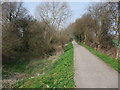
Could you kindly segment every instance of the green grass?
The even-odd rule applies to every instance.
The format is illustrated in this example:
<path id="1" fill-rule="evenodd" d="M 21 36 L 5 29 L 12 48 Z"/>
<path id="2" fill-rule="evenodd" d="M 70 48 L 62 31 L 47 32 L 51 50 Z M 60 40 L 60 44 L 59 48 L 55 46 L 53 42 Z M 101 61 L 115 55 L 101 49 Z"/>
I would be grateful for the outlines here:
<path id="1" fill-rule="evenodd" d="M 29 76 L 33 76 L 37 74 L 35 73 L 41 74 L 45 72 L 50 68 L 52 64 L 50 60 L 38 60 L 40 59 L 36 60 L 28 60 L 24 58 L 18 57 L 21 56 L 20 53 L 19 55 L 16 59 L 16 60 L 3 65 L 3 71 L 2 75 L 3 73 L 3 78 L 7 78 L 5 77 L 8 76 L 15 74 L 13 73 L 26 74 Z"/>
<path id="2" fill-rule="evenodd" d="M 97 56 L 106 63 L 114 69 L 119 72 L 120 72 L 120 63 L 117 63 L 119 62 L 115 59 L 103 54 L 99 52 L 98 52 L 92 48 L 84 44 L 80 43 L 79 44 L 87 49 L 95 55 Z"/>
<path id="3" fill-rule="evenodd" d="M 70 43 L 65 47 L 65 51 L 64 52 L 54 64 L 48 72 L 43 75 L 34 77 L 35 78 L 27 78 L 20 81 L 15 84 L 15 88 L 71 88 L 75 87 L 73 77 L 73 52 L 72 43 Z"/>
<path id="4" fill-rule="evenodd" d="M 72 43 L 68 43 L 66 47 L 64 48 L 64 52 L 68 51 L 68 50 L 73 48 L 74 47 L 70 44 Z"/>

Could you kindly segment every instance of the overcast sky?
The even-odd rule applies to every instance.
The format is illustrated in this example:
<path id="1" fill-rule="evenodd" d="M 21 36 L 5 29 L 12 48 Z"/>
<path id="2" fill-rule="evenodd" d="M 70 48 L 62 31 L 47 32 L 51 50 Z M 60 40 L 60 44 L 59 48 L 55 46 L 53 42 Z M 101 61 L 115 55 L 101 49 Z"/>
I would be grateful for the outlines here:
<path id="1" fill-rule="evenodd" d="M 68 2 L 68 4 L 71 10 L 72 10 L 72 14 L 71 18 L 69 18 L 66 24 L 67 25 L 68 25 L 73 22 L 78 18 L 80 18 L 86 11 L 87 13 L 87 10 L 88 6 L 92 3 L 86 2 Z M 36 5 L 37 6 L 41 3 L 39 2 L 25 2 L 24 5 L 29 11 L 29 13 L 33 16 L 35 16 Z"/>

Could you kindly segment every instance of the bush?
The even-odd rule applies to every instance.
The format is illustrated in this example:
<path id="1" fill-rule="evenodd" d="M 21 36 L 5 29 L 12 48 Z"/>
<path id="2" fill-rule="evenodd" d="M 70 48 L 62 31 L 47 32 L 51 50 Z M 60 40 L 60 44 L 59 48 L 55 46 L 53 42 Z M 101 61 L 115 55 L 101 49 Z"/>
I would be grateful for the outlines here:
<path id="1" fill-rule="evenodd" d="M 29 33 L 29 39 L 28 44 L 29 48 L 27 53 L 33 57 L 43 57 L 48 54 L 49 54 L 49 51 L 53 51 L 51 49 L 52 47 L 49 40 L 52 35 L 50 35 L 52 34 L 48 32 L 52 29 L 47 30 L 49 29 L 45 27 L 48 27 L 42 22 L 35 22 L 37 21 L 33 22 L 29 25 L 28 31 L 29 31 L 28 35 Z"/>
<path id="2" fill-rule="evenodd" d="M 3 58 L 3 62 L 4 62 L 8 61 L 6 60 L 8 57 L 8 60 L 15 58 L 17 50 L 20 49 L 21 45 L 22 47 L 22 39 L 18 36 L 19 34 L 18 30 L 15 24 L 11 23 L 7 23 L 4 27 L 3 25 L 2 38 L 2 42 L 3 40 L 2 44 L 2 48 Z"/>

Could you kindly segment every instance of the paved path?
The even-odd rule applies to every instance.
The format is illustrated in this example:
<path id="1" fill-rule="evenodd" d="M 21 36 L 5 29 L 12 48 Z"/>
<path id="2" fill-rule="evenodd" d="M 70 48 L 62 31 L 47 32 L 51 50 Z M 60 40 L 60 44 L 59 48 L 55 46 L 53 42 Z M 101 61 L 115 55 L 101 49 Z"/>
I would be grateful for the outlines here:
<path id="1" fill-rule="evenodd" d="M 74 78 L 75 84 L 77 88 L 118 88 L 118 73 L 102 61 L 97 57 L 91 53 L 86 49 L 83 47 L 79 45 L 75 42 L 73 40 L 74 54 L 74 73 L 75 71 Z"/>

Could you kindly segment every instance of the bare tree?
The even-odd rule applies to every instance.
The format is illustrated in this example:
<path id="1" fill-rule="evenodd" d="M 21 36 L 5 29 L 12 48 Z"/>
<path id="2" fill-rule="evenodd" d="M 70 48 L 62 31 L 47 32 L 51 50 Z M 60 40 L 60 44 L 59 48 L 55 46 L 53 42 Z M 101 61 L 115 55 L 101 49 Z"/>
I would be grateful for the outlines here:
<path id="1" fill-rule="evenodd" d="M 108 31 L 110 30 L 111 22 L 110 23 L 111 18 L 109 13 L 109 9 L 107 5 L 109 4 L 105 3 L 98 3 L 94 5 L 93 4 L 90 8 L 89 6 L 89 11 L 91 15 L 95 21 L 95 23 L 97 23 L 99 27 L 96 27 L 95 32 L 96 37 L 96 41 L 97 45 L 96 46 L 98 47 L 95 47 L 99 50 L 101 46 L 100 47 L 101 43 L 102 45 L 101 40 L 104 40 L 102 39 L 103 37 L 105 41 L 106 35 L 108 35 Z"/>
<path id="2" fill-rule="evenodd" d="M 36 7 L 36 15 L 38 20 L 45 23 L 46 25 L 44 34 L 44 38 L 50 39 L 48 41 L 48 43 L 49 45 L 52 40 L 55 32 L 61 28 L 64 23 L 62 22 L 64 22 L 70 17 L 71 13 L 71 11 L 67 4 L 68 3 L 56 2 L 44 2 L 46 3 L 41 3 L 40 5 Z M 46 37 L 50 34 L 52 36 L 49 38 Z"/>
<path id="3" fill-rule="evenodd" d="M 41 3 L 36 9 L 36 14 L 41 21 L 49 22 L 49 24 L 55 27 L 56 27 L 57 31 L 60 27 L 63 27 L 61 26 L 65 24 L 62 23 L 68 19 L 69 16 L 70 18 L 71 12 L 71 11 L 67 4 L 68 3 L 62 2 L 48 2 L 46 3 Z"/>
<path id="4" fill-rule="evenodd" d="M 27 11 L 24 7 L 23 4 L 23 2 L 4 2 L 2 5 L 2 13 L 3 23 L 8 21 L 12 22 L 11 21 L 22 18 L 26 17 Z"/>
<path id="5" fill-rule="evenodd" d="M 119 20 L 120 16 L 119 18 L 120 12 L 120 2 L 108 2 L 107 5 L 108 6 L 111 19 L 110 23 L 111 21 L 111 27 L 110 28 L 115 32 L 117 32 L 115 34 L 118 39 L 117 38 L 118 42 L 118 46 L 116 56 L 116 60 L 117 58 L 120 62 L 119 56 L 120 58 L 120 45 L 119 47 L 120 40 L 119 42 L 120 38 L 119 39 L 120 35 L 119 37 L 120 33 L 120 26 L 119 28 L 120 24 L 119 26 L 120 20 L 119 22 L 120 18 Z"/>

